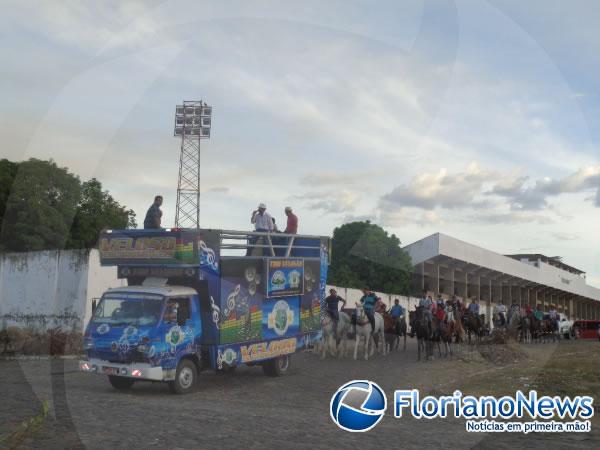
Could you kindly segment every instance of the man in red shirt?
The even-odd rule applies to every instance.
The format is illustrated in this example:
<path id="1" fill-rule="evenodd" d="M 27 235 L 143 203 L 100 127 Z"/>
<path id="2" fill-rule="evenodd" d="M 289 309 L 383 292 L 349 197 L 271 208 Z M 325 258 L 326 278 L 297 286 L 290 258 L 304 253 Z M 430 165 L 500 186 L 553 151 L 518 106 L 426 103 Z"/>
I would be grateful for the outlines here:
<path id="1" fill-rule="evenodd" d="M 287 225 L 285 230 L 284 233 L 291 234 L 297 234 L 298 228 L 298 218 L 294 213 L 293 215 L 292 208 L 288 206 L 286 207 L 285 208 L 285 213 L 287 217 Z"/>

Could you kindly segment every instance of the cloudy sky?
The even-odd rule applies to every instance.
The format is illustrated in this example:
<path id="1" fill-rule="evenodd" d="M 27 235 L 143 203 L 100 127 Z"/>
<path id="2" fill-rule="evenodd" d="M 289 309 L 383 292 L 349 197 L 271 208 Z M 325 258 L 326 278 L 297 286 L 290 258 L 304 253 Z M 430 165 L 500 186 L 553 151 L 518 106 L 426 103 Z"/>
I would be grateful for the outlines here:
<path id="1" fill-rule="evenodd" d="M 255 204 L 264 201 L 280 223 L 284 221 L 283 206 L 292 205 L 300 217 L 300 232 L 326 234 L 345 221 L 369 218 L 399 236 L 404 245 L 439 231 L 502 253 L 535 252 L 563 256 L 566 262 L 586 270 L 591 283 L 600 286 L 600 156 L 599 40 L 600 4 L 594 1 L 481 1 L 419 0 L 398 2 L 340 1 L 202 1 L 90 2 L 81 1 L 39 2 L 4 0 L 0 17 L 0 76 L 2 156 L 15 160 L 51 157 L 83 178 L 98 177 L 120 202 L 136 210 L 140 223 L 155 193 L 163 193 L 166 225 L 173 223 L 179 151 L 179 141 L 172 136 L 174 106 L 184 100 L 202 99 L 214 107 L 212 139 L 202 144 L 202 226 L 246 229 Z"/>

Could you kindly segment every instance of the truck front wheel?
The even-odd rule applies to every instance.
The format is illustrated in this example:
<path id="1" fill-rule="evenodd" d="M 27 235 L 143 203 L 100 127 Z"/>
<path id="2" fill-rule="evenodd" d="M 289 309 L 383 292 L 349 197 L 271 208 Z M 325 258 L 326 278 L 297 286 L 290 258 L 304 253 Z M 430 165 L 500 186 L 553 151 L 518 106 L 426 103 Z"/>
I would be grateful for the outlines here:
<path id="1" fill-rule="evenodd" d="M 283 376 L 290 372 L 289 371 L 291 363 L 291 355 L 284 355 L 267 361 L 262 365 L 265 375 L 274 377 Z"/>
<path id="2" fill-rule="evenodd" d="M 115 389 L 120 390 L 127 390 L 131 388 L 135 382 L 136 381 L 130 378 L 129 378 L 111 375 L 109 375 L 108 378 L 110 383 Z"/>
<path id="3" fill-rule="evenodd" d="M 190 392 L 194 388 L 197 377 L 197 370 L 195 365 L 190 359 L 185 359 L 180 361 L 177 367 L 175 378 L 174 380 L 169 382 L 169 388 L 172 393 L 183 394 Z"/>

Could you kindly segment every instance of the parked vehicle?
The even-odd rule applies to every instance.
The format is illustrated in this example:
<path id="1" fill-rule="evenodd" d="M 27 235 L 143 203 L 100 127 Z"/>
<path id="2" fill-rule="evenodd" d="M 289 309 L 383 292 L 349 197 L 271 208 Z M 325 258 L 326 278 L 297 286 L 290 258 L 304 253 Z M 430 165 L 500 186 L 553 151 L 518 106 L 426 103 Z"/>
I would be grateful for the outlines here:
<path id="1" fill-rule="evenodd" d="M 558 325 L 559 329 L 559 334 L 566 339 L 570 339 L 575 337 L 573 327 L 573 321 L 569 319 L 566 315 L 562 313 L 558 313 L 559 319 Z"/>
<path id="2" fill-rule="evenodd" d="M 599 337 L 598 332 L 598 328 L 600 325 L 600 320 L 577 320 L 573 325 L 577 338 L 586 339 L 593 339 L 597 340 Z"/>
<path id="3" fill-rule="evenodd" d="M 266 375 L 277 376 L 288 374 L 292 354 L 309 346 L 321 336 L 320 317 L 329 260 L 329 238 L 323 237 L 277 234 L 276 240 L 270 234 L 216 230 L 171 229 L 167 230 L 130 230 L 108 231 L 100 235 L 99 247 L 101 264 L 105 266 L 117 266 L 119 277 L 128 279 L 128 286 L 111 289 L 103 294 L 85 331 L 84 344 L 87 358 L 79 363 L 81 371 L 107 375 L 110 382 L 116 389 L 129 389 L 137 380 L 166 381 L 174 393 L 190 392 L 197 381 L 199 372 L 209 368 L 220 371 L 230 371 L 240 364 L 261 365 Z"/>

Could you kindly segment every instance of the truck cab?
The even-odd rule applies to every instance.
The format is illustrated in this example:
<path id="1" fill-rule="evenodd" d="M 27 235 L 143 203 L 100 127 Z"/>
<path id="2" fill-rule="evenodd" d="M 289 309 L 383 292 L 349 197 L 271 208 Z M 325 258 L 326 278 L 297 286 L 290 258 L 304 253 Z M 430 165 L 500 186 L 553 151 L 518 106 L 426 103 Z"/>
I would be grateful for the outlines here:
<path id="1" fill-rule="evenodd" d="M 128 286 L 110 289 L 103 294 L 83 335 L 86 358 L 80 362 L 80 369 L 85 372 L 106 375 L 114 388 L 122 390 L 131 388 L 136 381 L 166 381 L 173 393 L 188 393 L 196 383 L 199 372 L 206 369 L 229 371 L 241 364 L 261 365 L 267 375 L 284 375 L 289 370 L 291 354 L 310 346 L 321 337 L 320 314 L 325 295 L 325 287 L 329 257 L 329 238 L 323 237 L 213 230 L 115 230 L 101 234 L 99 244 L 101 265 L 116 266 L 119 277 L 127 279 Z"/>

